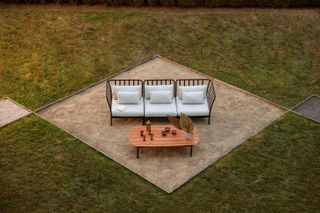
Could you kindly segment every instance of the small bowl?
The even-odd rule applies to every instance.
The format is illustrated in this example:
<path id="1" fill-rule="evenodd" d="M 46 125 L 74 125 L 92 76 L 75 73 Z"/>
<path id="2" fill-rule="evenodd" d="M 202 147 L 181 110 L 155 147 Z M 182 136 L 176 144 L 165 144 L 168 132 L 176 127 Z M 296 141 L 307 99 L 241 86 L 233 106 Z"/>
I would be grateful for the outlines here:
<path id="1" fill-rule="evenodd" d="M 171 135 L 176 135 L 177 133 L 177 132 L 174 128 L 171 133 L 173 134 Z"/>
<path id="2" fill-rule="evenodd" d="M 165 131 L 163 131 L 161 132 L 162 136 L 166 136 L 167 134 L 167 132 Z"/>
<path id="3" fill-rule="evenodd" d="M 167 133 L 170 132 L 170 127 L 165 127 L 165 130 Z"/>

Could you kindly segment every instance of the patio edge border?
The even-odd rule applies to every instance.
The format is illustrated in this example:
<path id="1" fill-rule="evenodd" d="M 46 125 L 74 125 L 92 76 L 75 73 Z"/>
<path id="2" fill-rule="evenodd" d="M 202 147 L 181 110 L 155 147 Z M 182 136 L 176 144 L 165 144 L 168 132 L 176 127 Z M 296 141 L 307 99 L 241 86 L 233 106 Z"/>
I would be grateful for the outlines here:
<path id="1" fill-rule="evenodd" d="M 160 189 L 164 191 L 169 194 L 173 193 L 175 191 L 191 180 L 209 167 L 214 163 L 231 152 L 233 150 L 260 132 L 265 128 L 277 121 L 282 119 L 290 110 L 287 108 L 272 102 L 250 92 L 230 84 L 203 73 L 194 69 L 178 63 L 166 58 L 159 55 L 154 55 L 153 57 L 147 58 L 134 65 L 116 73 L 108 77 L 86 87 L 78 91 L 66 96 L 65 97 L 53 102 L 34 111 L 33 114 L 45 120 L 51 124 L 58 128 L 94 149 L 105 156 L 134 173 L 138 176 L 143 178 Z M 108 155 L 97 148 L 89 144 L 85 141 L 74 135 L 70 132 L 60 127 L 56 124 L 51 122 L 44 117 L 37 113 L 50 106 L 63 101 L 68 98 L 78 94 L 99 84 L 107 80 L 115 77 L 121 74 L 129 71 L 138 66 L 154 59 L 159 58 L 168 62 L 174 64 L 183 68 L 190 72 L 194 72 L 198 74 L 206 77 L 228 86 L 246 94 L 254 97 L 260 100 L 268 103 L 274 106 L 283 110 L 283 114 L 273 121 L 265 126 L 257 130 L 254 134 L 243 141 L 238 145 L 234 147 L 227 151 L 224 155 L 219 157 L 216 159 L 211 161 L 188 178 L 187 177 L 186 181 L 173 187 L 172 190 L 167 190 L 155 182 L 150 180 L 149 178 L 145 176 L 140 174 L 133 169 L 128 167 L 119 160 L 115 158 L 111 155 Z"/>
<path id="2" fill-rule="evenodd" d="M 228 154 L 233 150 L 238 147 L 249 139 L 253 137 L 267 127 L 280 120 L 289 112 L 295 113 L 305 118 L 310 119 L 316 122 L 320 122 L 318 121 L 294 111 L 292 110 L 296 107 L 313 96 L 320 97 L 319 95 L 313 94 L 309 96 L 290 109 L 268 100 L 260 96 L 254 94 L 248 91 L 213 77 L 207 74 L 201 72 L 194 69 L 178 63 L 167 58 L 163 57 L 159 55 L 155 55 L 145 59 L 132 66 L 120 71 L 115 73 L 110 76 L 98 81 L 98 82 L 89 85 L 73 93 L 39 108 L 38 108 L 33 111 L 20 104 L 8 97 L 4 97 L 0 99 L 1 100 L 7 99 L 28 111 L 30 113 L 1 127 L 2 128 L 22 118 L 32 114 L 44 120 L 70 135 L 89 146 L 110 159 L 116 162 L 120 165 L 128 169 L 134 173 L 138 176 L 143 178 L 152 184 L 156 186 L 162 190 L 170 194 L 172 193 L 195 177 L 202 172 L 203 172 L 214 163 L 216 162 Z M 78 94 L 99 84 L 109 79 L 117 76 L 151 60 L 156 58 L 160 58 L 164 60 L 186 69 L 189 71 L 194 72 L 207 77 L 216 81 L 222 84 L 226 85 L 244 93 L 266 102 L 284 110 L 283 114 L 273 121 L 265 126 L 257 130 L 256 133 L 246 139 L 237 146 L 233 147 L 224 154 L 216 159 L 211 161 L 189 178 L 184 182 L 175 186 L 172 190 L 166 190 L 161 187 L 156 183 L 150 180 L 146 177 L 138 173 L 134 170 L 128 167 L 121 163 L 121 161 L 117 160 L 112 156 L 110 156 L 101 151 L 97 148 L 89 144 L 83 140 L 74 135 L 70 132 L 62 128 L 43 117 L 38 112 L 55 104 L 63 101 L 66 99 Z"/>

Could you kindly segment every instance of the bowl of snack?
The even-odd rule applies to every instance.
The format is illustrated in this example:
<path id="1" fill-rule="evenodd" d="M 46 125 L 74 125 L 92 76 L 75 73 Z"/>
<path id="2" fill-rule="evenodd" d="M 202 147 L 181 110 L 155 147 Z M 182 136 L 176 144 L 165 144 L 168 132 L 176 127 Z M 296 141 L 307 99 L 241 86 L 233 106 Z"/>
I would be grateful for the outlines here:
<path id="1" fill-rule="evenodd" d="M 174 129 L 171 131 L 172 135 L 176 135 L 177 133 L 178 132 Z"/>

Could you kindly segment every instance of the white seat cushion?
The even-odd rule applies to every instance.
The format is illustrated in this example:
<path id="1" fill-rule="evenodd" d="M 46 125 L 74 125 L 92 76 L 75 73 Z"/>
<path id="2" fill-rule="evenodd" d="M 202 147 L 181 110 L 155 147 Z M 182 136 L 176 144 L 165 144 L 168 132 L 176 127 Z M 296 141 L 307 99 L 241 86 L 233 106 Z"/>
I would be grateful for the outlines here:
<path id="1" fill-rule="evenodd" d="M 203 104 L 184 104 L 183 105 L 182 100 L 180 100 L 177 96 L 176 100 L 177 104 L 177 111 L 179 116 L 183 113 L 189 116 L 207 116 L 209 115 L 209 111 L 208 102 L 206 98 Z"/>
<path id="2" fill-rule="evenodd" d="M 168 115 L 172 116 L 176 116 L 177 115 L 176 104 L 175 100 L 171 101 L 173 102 L 169 104 L 154 104 L 150 103 L 150 100 L 146 99 L 145 102 L 145 117 L 165 117 Z"/>
<path id="3" fill-rule="evenodd" d="M 140 99 L 138 104 L 120 104 L 120 105 L 125 107 L 126 108 L 122 111 L 121 111 L 117 109 L 117 105 L 119 105 L 116 100 L 113 100 L 112 105 L 112 114 L 113 116 L 122 117 L 142 117 L 144 116 L 144 112 L 143 99 Z"/>

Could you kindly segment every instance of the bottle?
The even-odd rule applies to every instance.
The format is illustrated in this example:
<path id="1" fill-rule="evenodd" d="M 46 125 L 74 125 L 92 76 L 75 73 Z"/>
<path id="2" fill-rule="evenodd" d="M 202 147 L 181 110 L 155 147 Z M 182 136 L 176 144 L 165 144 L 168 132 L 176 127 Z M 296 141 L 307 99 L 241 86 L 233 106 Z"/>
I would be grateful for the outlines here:
<path id="1" fill-rule="evenodd" d="M 146 123 L 146 130 L 150 135 L 151 131 L 151 123 L 149 119 Z"/>

